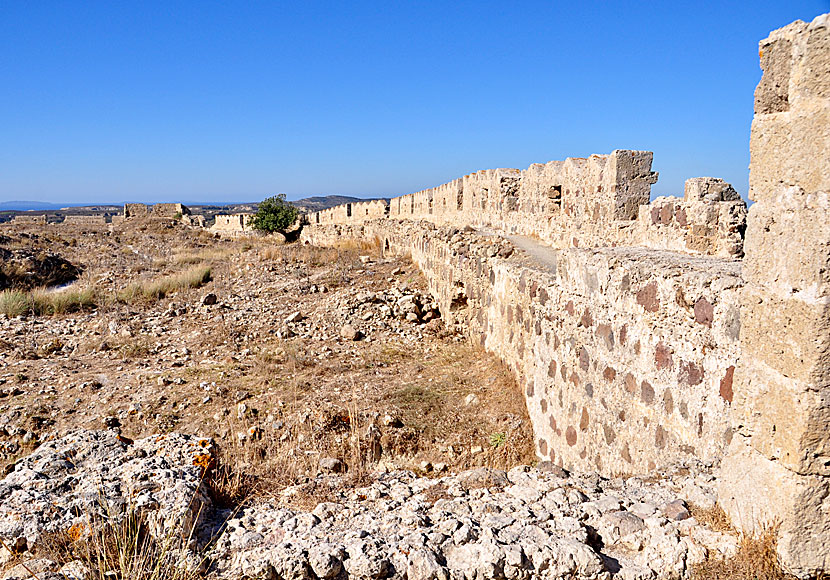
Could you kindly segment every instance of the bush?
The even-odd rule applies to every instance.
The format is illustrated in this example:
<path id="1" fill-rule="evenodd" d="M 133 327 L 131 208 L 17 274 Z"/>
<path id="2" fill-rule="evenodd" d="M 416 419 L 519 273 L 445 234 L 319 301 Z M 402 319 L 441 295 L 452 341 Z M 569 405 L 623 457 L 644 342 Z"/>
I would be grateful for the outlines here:
<path id="1" fill-rule="evenodd" d="M 298 214 L 298 209 L 287 202 L 285 194 L 280 194 L 263 200 L 259 205 L 258 210 L 251 222 L 251 226 L 255 229 L 269 233 L 276 232 L 283 232 L 296 221 Z"/>

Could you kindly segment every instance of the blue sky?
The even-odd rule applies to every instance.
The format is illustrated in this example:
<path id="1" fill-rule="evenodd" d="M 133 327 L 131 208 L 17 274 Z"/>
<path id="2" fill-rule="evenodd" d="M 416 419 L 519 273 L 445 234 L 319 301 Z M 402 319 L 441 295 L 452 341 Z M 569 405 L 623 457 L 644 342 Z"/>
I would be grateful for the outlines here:
<path id="1" fill-rule="evenodd" d="M 254 201 L 281 191 L 293 199 L 309 195 L 393 196 L 433 186 L 482 168 L 513 167 L 624 148 L 654 150 L 654 169 L 662 173 L 653 194 L 681 194 L 685 178 L 710 174 L 731 181 L 744 196 L 747 190 L 748 144 L 754 88 L 760 77 L 757 44 L 772 29 L 830 11 L 830 1 L 724 2 L 425 2 L 27 2 L 0 0 L 0 201 L 21 199 L 70 203 L 136 200 Z"/>

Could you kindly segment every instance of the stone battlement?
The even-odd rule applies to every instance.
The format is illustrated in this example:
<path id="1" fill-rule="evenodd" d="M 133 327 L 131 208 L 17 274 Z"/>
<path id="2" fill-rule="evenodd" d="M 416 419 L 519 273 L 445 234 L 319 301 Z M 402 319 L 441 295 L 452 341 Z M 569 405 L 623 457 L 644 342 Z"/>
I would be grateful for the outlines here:
<path id="1" fill-rule="evenodd" d="M 387 207 L 385 201 L 346 204 L 308 215 L 310 224 L 355 224 L 382 217 L 431 221 L 436 224 L 493 228 L 506 233 L 533 236 L 556 248 L 638 246 L 726 257 L 741 257 L 747 205 L 729 184 L 715 178 L 695 178 L 688 181 L 684 198 L 660 198 L 649 205 L 650 190 L 658 175 L 651 171 L 652 152 L 617 150 L 609 154 L 531 165 L 527 170 L 509 169 L 483 170 L 437 187 L 393 198 Z"/>

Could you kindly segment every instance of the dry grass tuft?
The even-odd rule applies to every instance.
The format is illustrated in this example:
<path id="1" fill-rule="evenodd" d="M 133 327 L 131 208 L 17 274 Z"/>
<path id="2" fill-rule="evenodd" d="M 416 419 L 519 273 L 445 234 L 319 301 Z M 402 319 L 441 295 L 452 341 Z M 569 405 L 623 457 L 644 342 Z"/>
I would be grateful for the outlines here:
<path id="1" fill-rule="evenodd" d="M 46 557 L 59 563 L 80 562 L 88 571 L 86 577 L 90 580 L 128 579 L 133 580 L 195 580 L 200 577 L 197 564 L 189 563 L 181 557 L 181 546 L 189 540 L 182 527 L 182 522 L 174 523 L 170 526 L 163 537 L 155 537 L 149 533 L 147 521 L 131 506 L 125 515 L 119 517 L 108 511 L 105 522 L 76 524 L 66 530 L 42 538 L 36 550 L 37 556 Z"/>
<path id="2" fill-rule="evenodd" d="M 64 314 L 89 309 L 95 307 L 95 293 L 92 287 L 77 289 L 73 288 L 51 292 L 43 290 L 36 290 L 31 293 L 32 309 L 36 315 L 51 315 Z"/>
<path id="3" fill-rule="evenodd" d="M 0 312 L 10 318 L 23 315 L 29 310 L 29 301 L 27 293 L 19 290 L 5 290 L 0 293 Z"/>
<path id="4" fill-rule="evenodd" d="M 732 558 L 721 560 L 709 560 L 693 567 L 691 576 L 691 580 L 795 580 L 795 577 L 783 571 L 778 561 L 776 550 L 778 530 L 776 526 L 765 529 L 757 538 L 744 535 L 740 537 L 737 554 Z M 716 516 L 716 524 L 720 525 L 720 517 Z"/>
<path id="5" fill-rule="evenodd" d="M 190 288 L 197 288 L 211 280 L 211 268 L 206 266 L 197 266 L 183 272 L 152 281 L 131 284 L 118 293 L 119 301 L 129 304 L 157 301 L 174 292 Z"/>
<path id="6" fill-rule="evenodd" d="M 233 253 L 228 249 L 224 249 L 210 248 L 208 249 L 203 249 L 197 252 L 182 252 L 174 255 L 173 262 L 177 265 L 189 265 L 200 264 L 204 262 L 212 262 L 224 260 Z"/>
<path id="7" fill-rule="evenodd" d="M 0 314 L 4 314 L 10 318 L 30 313 L 36 315 L 58 315 L 94 308 L 96 300 L 96 293 L 92 287 L 72 288 L 55 291 L 50 291 L 43 289 L 39 289 L 26 292 L 15 290 L 7 290 L 0 293 Z"/>
<path id="8" fill-rule="evenodd" d="M 694 504 L 690 504 L 689 509 L 690 513 L 697 521 L 715 531 L 726 533 L 734 533 L 734 529 L 728 517 L 720 506 L 717 505 L 711 508 L 704 508 Z"/>

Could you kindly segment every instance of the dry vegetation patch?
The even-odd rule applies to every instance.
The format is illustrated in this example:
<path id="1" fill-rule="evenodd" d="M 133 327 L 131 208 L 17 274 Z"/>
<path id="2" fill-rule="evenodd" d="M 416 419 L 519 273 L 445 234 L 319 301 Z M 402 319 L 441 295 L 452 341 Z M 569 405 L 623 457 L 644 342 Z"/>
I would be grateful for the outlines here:
<path id="1" fill-rule="evenodd" d="M 65 228 L 28 243 L 43 244 L 78 260 L 84 279 L 63 291 L 0 295 L 0 346 L 0 374 L 25 376 L 16 394 L 0 400 L 0 418 L 12 435 L 0 435 L 0 459 L 11 460 L 24 450 L 23 444 L 80 427 L 119 429 L 129 439 L 172 430 L 215 437 L 221 450 L 210 476 L 212 493 L 221 505 L 238 504 L 252 495 L 271 495 L 290 485 L 313 482 L 325 457 L 341 462 L 348 483 L 357 484 L 374 471 L 401 467 L 434 474 L 481 466 L 507 467 L 534 461 L 531 432 L 521 394 L 508 370 L 493 356 L 440 329 L 440 320 L 431 325 L 381 315 L 377 302 L 356 303 L 355 296 L 394 289 L 426 293 L 424 281 L 408 259 L 382 259 L 376 243 L 348 242 L 333 248 L 271 243 L 268 238 L 222 240 L 204 232 L 149 221 L 89 235 Z M 339 330 L 347 322 L 366 331 L 364 340 L 344 341 Z M 49 423 L 33 424 L 25 411 L 45 404 Z M 314 488 L 300 502 L 327 496 L 324 488 Z M 207 293 L 216 295 L 216 303 L 202 301 Z M 285 321 L 299 311 L 299 323 Z"/>

